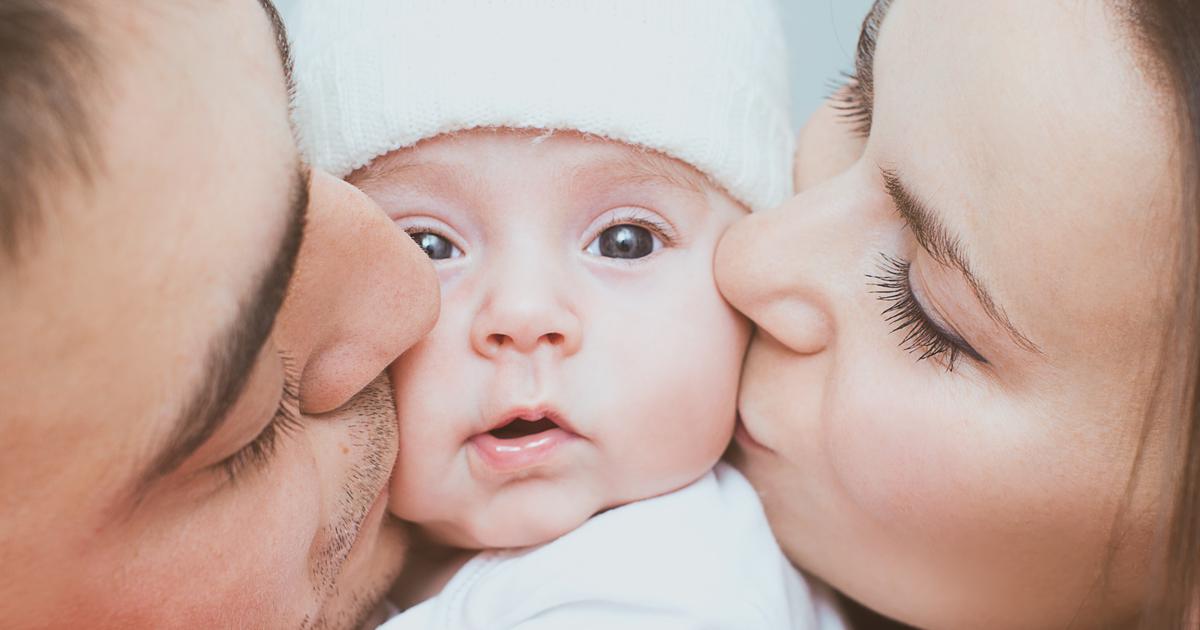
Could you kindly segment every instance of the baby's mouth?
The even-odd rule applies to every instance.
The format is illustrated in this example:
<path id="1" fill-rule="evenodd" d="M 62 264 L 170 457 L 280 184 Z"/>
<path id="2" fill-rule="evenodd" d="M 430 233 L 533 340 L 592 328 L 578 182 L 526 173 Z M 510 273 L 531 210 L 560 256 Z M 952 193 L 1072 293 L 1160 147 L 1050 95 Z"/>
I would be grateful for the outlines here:
<path id="1" fill-rule="evenodd" d="M 559 428 L 559 425 L 549 418 L 544 417 L 534 420 L 528 420 L 517 418 L 502 426 L 487 432 L 492 436 L 500 440 L 516 440 L 536 435 Z"/>
<path id="2" fill-rule="evenodd" d="M 555 411 L 548 409 L 526 408 L 509 412 L 506 420 L 500 420 L 494 427 L 471 438 L 470 442 L 481 463 L 491 472 L 506 475 L 548 465 L 556 458 L 555 454 L 561 447 L 582 438 L 573 432 L 568 421 Z"/>

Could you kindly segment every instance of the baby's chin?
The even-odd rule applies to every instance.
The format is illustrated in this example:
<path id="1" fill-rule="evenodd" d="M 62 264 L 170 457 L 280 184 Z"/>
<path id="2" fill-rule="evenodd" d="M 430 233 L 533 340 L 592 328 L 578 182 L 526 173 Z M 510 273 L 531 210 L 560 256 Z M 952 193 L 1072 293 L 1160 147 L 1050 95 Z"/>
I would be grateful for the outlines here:
<path id="1" fill-rule="evenodd" d="M 537 509 L 519 510 L 480 510 L 454 523 L 423 523 L 422 528 L 435 540 L 457 548 L 478 550 L 518 548 L 531 547 L 548 543 L 578 528 L 603 508 L 580 505 L 568 506 L 560 504 L 556 506 L 543 505 Z"/>
<path id="2" fill-rule="evenodd" d="M 523 548 L 546 544 L 582 526 L 592 517 L 609 509 L 676 490 L 695 479 L 651 488 L 640 488 L 629 496 L 616 497 L 590 495 L 580 487 L 569 488 L 552 484 L 535 489 L 524 488 L 517 492 L 504 493 L 485 502 L 475 502 L 442 521 L 428 520 L 417 522 L 424 534 L 437 543 L 463 549 L 477 550 Z"/>
<path id="3" fill-rule="evenodd" d="M 437 543 L 469 550 L 520 548 L 546 544 L 578 528 L 594 515 L 619 502 L 618 498 L 607 495 L 602 488 L 589 484 L 570 483 L 561 479 L 540 479 L 513 483 L 501 490 L 487 494 L 464 492 L 451 501 L 440 502 L 439 514 L 425 515 L 414 513 L 416 506 L 403 504 L 403 490 L 394 487 L 390 507 L 393 514 L 418 526 L 424 535 Z M 429 507 L 433 501 L 423 504 Z"/>
<path id="4" fill-rule="evenodd" d="M 489 486 L 472 483 L 457 487 L 450 481 L 436 488 L 399 483 L 400 477 L 393 477 L 388 509 L 397 517 L 414 525 L 434 543 L 467 550 L 524 548 L 548 543 L 582 526 L 592 517 L 609 509 L 672 492 L 693 482 L 711 469 L 718 457 L 718 453 L 707 458 L 698 456 L 688 461 L 673 461 L 674 466 L 611 468 L 579 465 L 568 470 L 550 469 L 539 470 Z"/>

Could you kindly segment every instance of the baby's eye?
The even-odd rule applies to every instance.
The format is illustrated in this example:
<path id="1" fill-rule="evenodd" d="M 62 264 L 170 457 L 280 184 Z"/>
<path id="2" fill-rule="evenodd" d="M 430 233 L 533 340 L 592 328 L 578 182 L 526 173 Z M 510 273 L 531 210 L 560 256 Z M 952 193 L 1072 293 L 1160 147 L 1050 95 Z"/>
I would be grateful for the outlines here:
<path id="1" fill-rule="evenodd" d="M 605 229 L 585 250 L 590 254 L 608 258 L 625 259 L 637 259 L 645 257 L 660 249 L 663 245 L 659 238 L 648 228 L 633 224 L 620 224 Z"/>
<path id="2" fill-rule="evenodd" d="M 411 232 L 410 236 L 427 255 L 431 260 L 445 260 L 460 257 L 462 254 L 461 250 L 443 236 L 432 232 Z"/>

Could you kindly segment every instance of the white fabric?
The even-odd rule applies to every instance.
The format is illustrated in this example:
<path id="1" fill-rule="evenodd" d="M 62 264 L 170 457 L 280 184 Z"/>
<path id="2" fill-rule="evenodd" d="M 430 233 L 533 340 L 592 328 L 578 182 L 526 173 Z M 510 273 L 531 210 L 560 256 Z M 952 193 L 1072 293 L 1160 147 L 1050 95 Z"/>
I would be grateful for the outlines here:
<path id="1" fill-rule="evenodd" d="M 662 152 L 697 168 L 753 211 L 771 207 L 791 196 L 793 139 L 790 124 L 785 43 L 775 0 L 292 0 L 283 9 L 292 44 L 296 85 L 295 114 L 301 146 L 311 163 L 340 177 L 386 153 L 444 133 L 480 127 L 500 127 L 579 131 Z"/>
<path id="2" fill-rule="evenodd" d="M 550 543 L 526 550 L 481 552 L 460 570 L 439 595 L 380 625 L 381 630 L 791 630 L 804 629 L 845 630 L 830 592 L 806 579 L 790 565 L 775 542 L 755 491 L 735 469 L 723 464 L 693 484 L 671 494 L 623 506 L 594 517 L 578 529 Z"/>

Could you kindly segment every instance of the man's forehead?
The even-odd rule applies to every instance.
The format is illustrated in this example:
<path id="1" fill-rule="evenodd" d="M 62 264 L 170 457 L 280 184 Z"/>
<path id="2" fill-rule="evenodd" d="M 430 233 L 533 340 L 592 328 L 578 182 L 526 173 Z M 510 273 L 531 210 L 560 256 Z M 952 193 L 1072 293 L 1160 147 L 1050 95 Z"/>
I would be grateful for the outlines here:
<path id="1" fill-rule="evenodd" d="M 102 38 L 106 74 L 95 123 L 105 163 L 88 187 L 67 185 L 57 189 L 51 235 L 22 272 L 19 295 L 9 294 L 1 311 L 0 364 L 24 366 L 0 388 L 0 404 L 24 410 L 42 451 L 67 456 L 57 475 L 81 473 L 89 461 L 119 462 L 110 472 L 143 460 L 205 376 L 204 360 L 256 289 L 256 282 L 275 257 L 289 225 L 299 163 L 287 115 L 287 91 L 267 14 L 252 0 L 185 3 L 105 3 L 95 8 L 120 18 Z M 111 36 L 120 27 L 138 30 L 127 42 Z"/>

